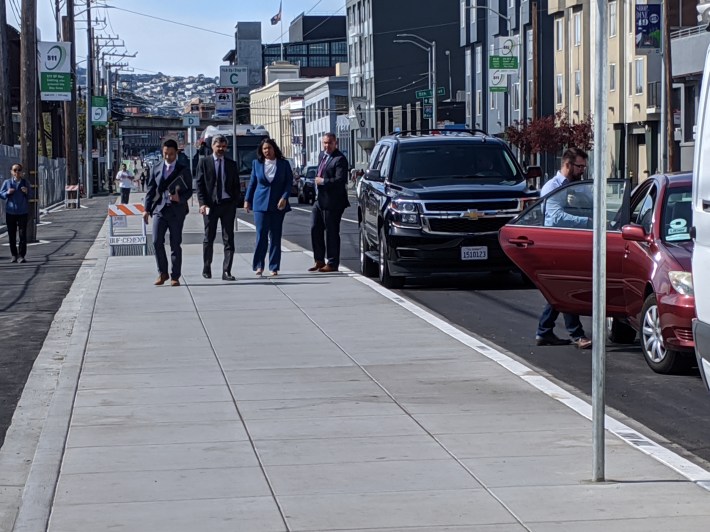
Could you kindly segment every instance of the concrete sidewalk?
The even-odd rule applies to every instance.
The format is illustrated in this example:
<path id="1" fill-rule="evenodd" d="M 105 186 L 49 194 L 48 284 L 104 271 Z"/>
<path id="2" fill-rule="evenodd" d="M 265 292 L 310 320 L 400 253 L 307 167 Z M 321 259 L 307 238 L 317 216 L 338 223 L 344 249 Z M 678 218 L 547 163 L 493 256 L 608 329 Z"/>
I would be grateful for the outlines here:
<path id="1" fill-rule="evenodd" d="M 305 273 L 313 259 L 293 246 L 284 254 L 282 275 L 275 279 L 253 277 L 250 253 L 239 254 L 234 270 L 237 283 L 201 279 L 201 244 L 186 243 L 183 287 L 154 287 L 154 257 L 109 256 L 100 238 L 92 251 L 92 263 L 78 277 L 76 324 L 24 487 L 21 442 L 12 430 L 0 455 L 0 525 L 19 531 L 329 531 L 342 530 L 433 531 L 706 531 L 710 526 L 710 493 L 701 487 L 710 474 L 671 455 L 675 470 L 638 449 L 654 445 L 624 425 L 610 420 L 613 430 L 638 443 L 635 447 L 607 433 L 607 483 L 591 484 L 591 422 L 570 407 L 584 412 L 585 405 L 535 372 L 357 275 Z M 189 216 L 186 233 L 199 233 L 199 217 Z M 237 239 L 254 242 L 241 225 Z M 663 459 L 664 449 L 657 447 L 652 451 Z"/>

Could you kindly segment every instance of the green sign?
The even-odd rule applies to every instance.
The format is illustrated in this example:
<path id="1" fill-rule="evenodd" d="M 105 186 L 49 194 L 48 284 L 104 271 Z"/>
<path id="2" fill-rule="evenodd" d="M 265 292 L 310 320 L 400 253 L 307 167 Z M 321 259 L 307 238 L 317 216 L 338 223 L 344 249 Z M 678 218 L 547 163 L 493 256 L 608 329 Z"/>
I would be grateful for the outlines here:
<path id="1" fill-rule="evenodd" d="M 433 97 L 428 97 L 430 98 L 424 98 L 423 100 L 423 104 L 433 104 Z"/>
<path id="2" fill-rule="evenodd" d="M 108 98 L 104 96 L 92 96 L 91 101 L 91 110 L 92 124 L 97 125 L 106 125 L 108 121 Z"/>
<path id="3" fill-rule="evenodd" d="M 420 99 L 433 98 L 433 93 L 431 89 L 425 90 L 418 90 L 415 94 L 416 98 Z M 437 96 L 441 96 L 445 95 L 445 87 L 437 87 Z"/>
<path id="4" fill-rule="evenodd" d="M 71 93 L 72 87 L 71 74 L 63 73 L 56 73 L 42 72 L 40 80 L 41 91 L 51 93 Z"/>
<path id="5" fill-rule="evenodd" d="M 504 93 L 507 92 L 507 87 L 503 86 L 504 87 L 497 87 L 494 86 L 490 87 L 490 92 L 500 92 Z"/>
<path id="6" fill-rule="evenodd" d="M 519 65 L 517 56 L 489 56 L 489 68 L 497 70 L 506 70 L 517 71 Z"/>

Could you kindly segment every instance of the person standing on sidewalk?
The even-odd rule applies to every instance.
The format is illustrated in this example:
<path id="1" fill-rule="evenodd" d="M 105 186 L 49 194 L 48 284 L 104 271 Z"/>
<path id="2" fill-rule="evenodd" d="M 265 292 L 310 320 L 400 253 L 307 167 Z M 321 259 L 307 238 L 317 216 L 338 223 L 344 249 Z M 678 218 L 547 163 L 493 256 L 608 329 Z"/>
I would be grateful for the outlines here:
<path id="1" fill-rule="evenodd" d="M 133 185 L 133 175 L 127 170 L 127 166 L 125 163 L 121 165 L 121 167 L 114 180 L 119 181 L 119 185 L 121 193 L 121 203 L 125 204 L 129 203 L 130 192 Z"/>
<path id="2" fill-rule="evenodd" d="M 184 165 L 177 161 L 178 144 L 174 139 L 168 139 L 163 144 L 163 163 L 155 166 L 152 173 L 145 199 L 145 211 L 143 215 L 144 221 L 147 225 L 149 216 L 153 216 L 153 241 L 157 266 L 159 275 L 154 285 L 162 285 L 171 278 L 171 286 L 180 286 L 179 279 L 181 275 L 182 253 L 181 246 L 184 221 L 189 209 L 188 201 L 192 195 L 192 177 L 189 167 Z M 169 229 L 170 235 L 171 259 L 171 271 L 169 277 L 167 257 L 165 249 L 165 234 Z"/>
<path id="3" fill-rule="evenodd" d="M 218 221 L 221 225 L 224 250 L 222 270 L 222 280 L 235 281 L 236 279 L 231 273 L 235 248 L 234 235 L 234 229 L 237 205 L 240 193 L 240 188 L 238 168 L 236 162 L 225 157 L 228 144 L 227 138 L 223 135 L 215 135 L 212 140 L 212 155 L 199 160 L 196 171 L 197 192 L 199 205 L 199 212 L 203 215 L 204 225 L 203 254 L 203 278 L 211 279 L 211 265 L 213 258 L 213 245 L 216 235 Z M 185 164 L 190 165 L 189 159 L 184 157 Z"/>
<path id="4" fill-rule="evenodd" d="M 582 324 L 578 315 L 563 313 L 565 325 L 572 341 L 557 337 L 553 331 L 556 320 L 560 313 L 547 302 L 543 310 L 536 333 L 536 344 L 540 346 L 553 345 L 568 345 L 572 343 L 581 349 L 590 349 L 593 341 L 586 337 Z M 582 150 L 575 148 L 570 148 L 563 154 L 562 165 L 556 176 L 543 185 L 540 194 L 542 198 L 567 183 L 581 180 L 587 167 L 588 154 Z M 587 220 L 584 220 L 586 226 Z"/>
<path id="5" fill-rule="evenodd" d="M 338 150 L 337 138 L 333 132 L 324 134 L 322 141 L 323 151 L 319 160 L 318 168 L 315 179 L 316 191 L 316 197 L 311 216 L 311 239 L 315 262 L 314 266 L 307 270 L 311 272 L 338 272 L 340 257 L 340 223 L 344 210 L 350 205 L 347 192 L 348 182 L 348 162 L 344 154 Z"/>
<path id="6" fill-rule="evenodd" d="M 29 201 L 32 196 L 31 187 L 28 181 L 22 177 L 23 169 L 22 164 L 14 164 L 11 168 L 12 177 L 5 180 L 0 188 L 0 198 L 6 201 L 6 222 L 12 258 L 10 262 L 26 263 L 25 257 L 27 248 L 26 232 L 30 205 Z M 19 232 L 19 251 L 17 245 L 17 238 Z"/>
<path id="7" fill-rule="evenodd" d="M 277 276 L 280 269 L 281 251 L 281 240 L 283 223 L 286 212 L 290 211 L 289 198 L 293 180 L 293 172 L 290 165 L 273 139 L 267 138 L 261 142 L 257 151 L 257 158 L 252 164 L 252 171 L 249 185 L 246 192 L 244 207 L 247 213 L 253 208 L 256 228 L 256 244 L 253 260 L 253 267 L 257 276 L 261 276 L 264 270 L 266 253 L 269 245 L 269 268 L 271 276 Z"/>

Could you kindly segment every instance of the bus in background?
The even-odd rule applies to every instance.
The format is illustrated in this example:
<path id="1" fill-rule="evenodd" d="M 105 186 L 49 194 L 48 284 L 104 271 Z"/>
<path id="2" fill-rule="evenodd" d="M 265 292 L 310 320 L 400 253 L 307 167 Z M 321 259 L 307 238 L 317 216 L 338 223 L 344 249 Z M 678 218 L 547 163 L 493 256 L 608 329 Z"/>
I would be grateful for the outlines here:
<path id="1" fill-rule="evenodd" d="M 710 100 L 710 48 L 706 55 L 696 126 L 695 148 L 693 169 L 692 196 L 693 213 L 691 234 L 695 240 L 692 258 L 692 266 L 696 311 L 696 318 L 693 322 L 693 333 L 699 369 L 706 386 L 710 392 Z"/>
<path id="2" fill-rule="evenodd" d="M 240 187 L 242 196 L 239 201 L 239 207 L 244 198 L 251 174 L 252 162 L 256 157 L 256 150 L 262 140 L 269 137 L 268 131 L 261 125 L 242 124 L 236 126 L 236 136 L 232 134 L 232 125 L 207 126 L 201 135 L 197 143 L 197 157 L 203 157 L 212 154 L 211 146 L 213 137 L 218 134 L 224 135 L 228 141 L 227 157 L 233 158 L 234 153 L 233 148 L 236 140 L 236 161 L 239 169 Z M 192 167 L 196 168 L 197 159 L 194 159 Z"/>

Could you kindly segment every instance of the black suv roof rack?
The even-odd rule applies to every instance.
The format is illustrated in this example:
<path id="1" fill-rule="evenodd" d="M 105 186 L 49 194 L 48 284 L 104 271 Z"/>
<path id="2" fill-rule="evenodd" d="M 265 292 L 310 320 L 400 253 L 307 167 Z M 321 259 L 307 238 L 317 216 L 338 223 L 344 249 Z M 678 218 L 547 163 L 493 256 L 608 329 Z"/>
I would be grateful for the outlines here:
<path id="1" fill-rule="evenodd" d="M 393 137 L 423 135 L 451 135 L 468 134 L 472 136 L 481 135 L 485 137 L 489 137 L 488 133 L 481 129 L 453 129 L 438 128 L 434 129 L 424 129 L 412 130 L 396 131 L 392 133 Z"/>

